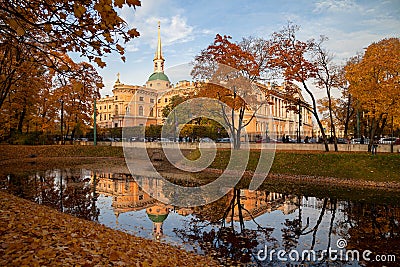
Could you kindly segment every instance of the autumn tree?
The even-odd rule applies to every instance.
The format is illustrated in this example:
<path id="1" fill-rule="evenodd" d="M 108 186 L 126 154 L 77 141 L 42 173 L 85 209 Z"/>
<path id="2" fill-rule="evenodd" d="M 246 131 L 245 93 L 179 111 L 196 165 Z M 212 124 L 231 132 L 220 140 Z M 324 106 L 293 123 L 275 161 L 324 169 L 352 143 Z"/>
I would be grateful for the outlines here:
<path id="1" fill-rule="evenodd" d="M 317 100 L 307 84 L 307 82 L 313 79 L 317 76 L 318 69 L 312 60 L 312 57 L 315 45 L 314 40 L 302 41 L 296 38 L 296 34 L 299 29 L 300 28 L 296 25 L 290 23 L 282 30 L 272 34 L 270 52 L 272 57 L 270 66 L 282 74 L 284 79 L 289 83 L 299 83 L 311 98 L 311 109 L 307 106 L 303 107 L 310 110 L 316 120 L 322 134 L 326 151 L 329 151 L 326 135 L 322 124 L 319 118 L 317 107 Z"/>
<path id="2" fill-rule="evenodd" d="M 68 62 L 69 66 L 71 66 L 70 71 L 66 73 L 55 73 L 53 83 L 54 89 L 54 94 L 59 103 L 52 103 L 56 106 L 60 107 L 60 113 L 62 111 L 65 133 L 73 138 L 77 132 L 82 132 L 84 127 L 91 124 L 93 111 L 93 101 L 100 96 L 99 91 L 103 86 L 102 79 L 91 64 L 84 62 L 75 64 L 67 55 L 63 55 L 63 62 Z"/>
<path id="3" fill-rule="evenodd" d="M 400 108 L 400 38 L 388 38 L 372 44 L 368 46 L 361 60 L 357 61 L 350 61 L 346 68 L 346 77 L 350 84 L 349 91 L 355 99 L 359 107 L 364 111 L 369 127 L 368 132 L 370 140 L 373 140 L 374 136 L 378 136 L 382 134 L 384 128 L 388 121 L 388 118 L 393 118 L 396 125 L 399 125 L 400 116 L 399 112 Z M 372 141 L 369 145 L 369 150 L 371 149 Z"/>
<path id="4" fill-rule="evenodd" d="M 340 85 L 340 67 L 336 65 L 333 61 L 334 55 L 328 51 L 323 47 L 323 42 L 327 40 L 327 37 L 321 36 L 318 42 L 315 43 L 314 50 L 314 63 L 317 68 L 315 83 L 318 88 L 325 89 L 327 96 L 327 103 L 331 133 L 334 143 L 334 150 L 338 152 L 337 137 L 336 124 L 334 120 L 333 103 L 332 94 L 334 89 L 337 89 Z"/>
<path id="5" fill-rule="evenodd" d="M 22 133 L 24 129 L 28 132 L 29 131 L 30 121 L 35 120 L 31 110 L 34 110 L 38 100 L 36 96 L 39 88 L 44 88 L 46 85 L 46 77 L 45 79 L 46 68 L 34 62 L 21 62 L 17 69 L 14 69 L 14 78 L 8 85 L 9 92 L 3 102 L 3 105 L 0 111 L 2 118 L 0 125 L 2 129 L 1 135 L 10 137 L 12 133 Z M 6 63 L 2 66 L 5 66 L 9 63 Z"/>
<path id="6" fill-rule="evenodd" d="M 169 99 L 169 103 L 165 106 L 163 107 L 162 112 L 164 118 L 167 118 L 168 116 L 174 109 L 176 107 L 180 104 L 184 102 L 187 98 L 181 95 L 174 95 Z M 182 117 L 183 114 L 179 114 L 180 116 L 178 117 Z M 187 112 L 187 110 L 186 110 L 182 112 Z"/>
<path id="7" fill-rule="evenodd" d="M 351 126 L 354 126 L 355 122 L 356 108 L 356 103 L 353 98 L 349 91 L 348 83 L 344 76 L 344 66 L 342 66 L 338 74 L 338 79 L 339 83 L 337 88 L 340 93 L 340 97 L 332 97 L 330 102 L 327 96 L 318 100 L 318 110 L 322 115 L 322 119 L 329 120 L 329 128 L 332 123 L 336 126 L 335 127 L 339 129 L 343 129 L 343 134 L 345 138 L 349 138 L 349 131 Z M 330 114 L 332 114 L 332 119 L 331 121 Z"/>
<path id="8" fill-rule="evenodd" d="M 106 66 L 101 57 L 112 52 L 118 52 L 125 61 L 123 44 L 140 35 L 136 29 L 129 29 L 126 22 L 118 15 L 117 9 L 126 5 L 134 8 L 141 5 L 139 0 L 91 1 L 31 0 L 23 0 L 19 1 L 0 1 L 0 20 L 1 24 L 0 31 L 0 109 L 8 95 L 12 85 L 20 78 L 19 69 L 24 62 L 35 62 L 55 68 L 57 60 L 63 60 L 57 55 L 75 52 L 94 61 L 101 67 Z M 63 71 L 67 70 L 69 66 L 63 63 Z"/>
<path id="9" fill-rule="evenodd" d="M 47 58 L 52 61 L 51 56 L 54 56 L 53 51 L 61 53 L 76 52 L 93 60 L 101 66 L 105 66 L 100 57 L 106 54 L 116 51 L 122 55 L 124 54 L 124 49 L 121 45 L 140 35 L 136 29 L 129 29 L 126 22 L 119 16 L 116 9 L 121 8 L 125 5 L 134 8 L 141 5 L 140 0 L 123 0 L 109 1 L 105 0 L 95 1 L 75 1 L 71 2 L 58 0 L 22 0 L 20 1 L 2 1 L 0 5 L 0 18 L 2 26 L 0 29 L 2 44 L 6 40 L 10 46 L 21 46 L 25 48 L 28 53 L 41 53 L 43 58 Z"/>
<path id="10" fill-rule="evenodd" d="M 220 108 L 220 112 L 233 140 L 233 145 L 235 149 L 240 149 L 242 131 L 251 121 L 260 107 L 265 103 L 258 101 L 257 96 L 260 91 L 254 83 L 260 75 L 260 67 L 257 63 L 256 59 L 252 53 L 242 49 L 239 44 L 230 41 L 231 37 L 217 34 L 212 44 L 195 57 L 194 66 L 191 74 L 195 79 L 208 82 L 199 82 L 197 97 L 205 97 L 215 99 L 221 103 Z M 244 119 L 247 111 L 252 113 L 245 123 Z"/>

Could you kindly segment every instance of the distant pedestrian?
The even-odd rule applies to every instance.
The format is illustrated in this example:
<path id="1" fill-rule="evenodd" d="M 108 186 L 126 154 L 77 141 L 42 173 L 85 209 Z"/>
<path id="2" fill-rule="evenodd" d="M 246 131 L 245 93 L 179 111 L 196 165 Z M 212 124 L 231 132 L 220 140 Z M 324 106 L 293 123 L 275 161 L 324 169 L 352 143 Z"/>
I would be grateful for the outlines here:
<path id="1" fill-rule="evenodd" d="M 282 137 L 282 142 L 285 143 L 286 143 L 286 138 L 284 133 Z"/>
<path id="2" fill-rule="evenodd" d="M 309 137 L 307 135 L 305 138 L 305 143 L 309 143 Z"/>
<path id="3" fill-rule="evenodd" d="M 285 142 L 288 143 L 290 142 L 290 140 L 289 136 L 286 136 L 286 138 Z"/>
<path id="4" fill-rule="evenodd" d="M 364 144 L 365 143 L 365 139 L 363 135 L 362 135 L 360 140 L 360 144 Z"/>
<path id="5" fill-rule="evenodd" d="M 378 142 L 379 144 L 378 139 L 376 136 L 375 136 L 373 140 L 371 149 L 372 155 L 376 155 L 377 154 Z"/>

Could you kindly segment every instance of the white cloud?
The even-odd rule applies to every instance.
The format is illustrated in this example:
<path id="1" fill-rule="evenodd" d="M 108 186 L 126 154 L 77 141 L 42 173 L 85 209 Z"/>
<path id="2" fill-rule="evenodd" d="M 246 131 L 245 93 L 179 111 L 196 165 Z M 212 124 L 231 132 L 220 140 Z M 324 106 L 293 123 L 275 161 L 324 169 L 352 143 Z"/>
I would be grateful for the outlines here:
<path id="1" fill-rule="evenodd" d="M 147 0 L 142 2 L 142 6 L 133 11 L 131 8 L 125 7 L 121 10 L 121 15 L 128 24 L 130 28 L 134 27 L 139 31 L 140 35 L 139 39 L 133 39 L 133 43 L 140 41 L 140 46 L 145 45 L 154 48 L 157 43 L 157 24 L 159 20 L 161 23 L 161 35 L 163 46 L 166 46 L 177 43 L 181 43 L 190 41 L 194 39 L 193 26 L 189 25 L 183 9 L 176 5 L 176 3 L 166 0 Z M 133 51 L 137 51 L 140 47 L 135 47 Z"/>
<path id="2" fill-rule="evenodd" d="M 356 10 L 360 10 L 361 8 L 360 6 L 356 4 L 354 0 L 322 0 L 317 2 L 316 1 L 315 7 L 313 11 L 314 13 L 333 12 L 351 12 Z"/>
<path id="3" fill-rule="evenodd" d="M 146 25 L 150 25 L 148 31 L 154 33 L 152 36 L 148 36 L 147 40 L 152 47 L 156 45 L 157 39 L 156 29 L 158 21 L 162 22 L 161 23 L 161 35 L 163 46 L 167 46 L 172 44 L 185 42 L 190 41 L 194 39 L 193 32 L 193 27 L 187 24 L 187 19 L 183 17 L 179 14 L 169 17 L 149 17 L 146 21 Z M 152 31 L 150 27 L 154 28 Z"/>
<path id="4" fill-rule="evenodd" d="M 139 50 L 137 46 L 131 43 L 130 43 L 126 46 L 126 50 L 129 52 L 135 52 Z"/>

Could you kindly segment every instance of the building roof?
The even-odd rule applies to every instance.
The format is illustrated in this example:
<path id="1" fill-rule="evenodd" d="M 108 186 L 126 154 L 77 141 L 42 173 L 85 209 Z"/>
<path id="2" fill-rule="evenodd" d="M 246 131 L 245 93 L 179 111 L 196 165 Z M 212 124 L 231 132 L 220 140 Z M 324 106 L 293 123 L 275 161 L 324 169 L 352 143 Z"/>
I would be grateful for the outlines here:
<path id="1" fill-rule="evenodd" d="M 148 79 L 148 81 L 160 80 L 167 81 L 169 82 L 169 78 L 164 73 L 160 72 L 154 72 L 153 75 L 152 73 Z"/>

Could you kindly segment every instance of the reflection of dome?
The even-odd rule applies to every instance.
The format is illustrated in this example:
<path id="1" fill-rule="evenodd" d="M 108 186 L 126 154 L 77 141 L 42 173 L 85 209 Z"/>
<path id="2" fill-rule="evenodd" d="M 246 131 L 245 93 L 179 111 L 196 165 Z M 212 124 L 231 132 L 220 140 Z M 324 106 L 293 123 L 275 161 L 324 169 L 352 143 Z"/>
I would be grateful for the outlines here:
<path id="1" fill-rule="evenodd" d="M 149 77 L 148 81 L 160 80 L 167 81 L 169 82 L 169 78 L 164 73 L 160 72 L 155 72 Z"/>
<path id="2" fill-rule="evenodd" d="M 169 208 L 163 205 L 155 205 L 146 209 L 146 212 L 149 218 L 153 223 L 153 233 L 156 240 L 159 240 L 160 238 L 163 234 L 162 226 L 164 221 L 168 216 L 169 212 Z"/>
<path id="3" fill-rule="evenodd" d="M 150 220 L 155 223 L 162 223 L 168 216 L 169 212 L 169 208 L 165 206 L 161 205 L 155 205 L 151 207 L 147 207 L 146 212 Z"/>
<path id="4" fill-rule="evenodd" d="M 168 214 L 163 214 L 159 215 L 153 214 L 147 214 L 150 220 L 155 223 L 159 223 L 164 221 L 168 216 Z"/>

